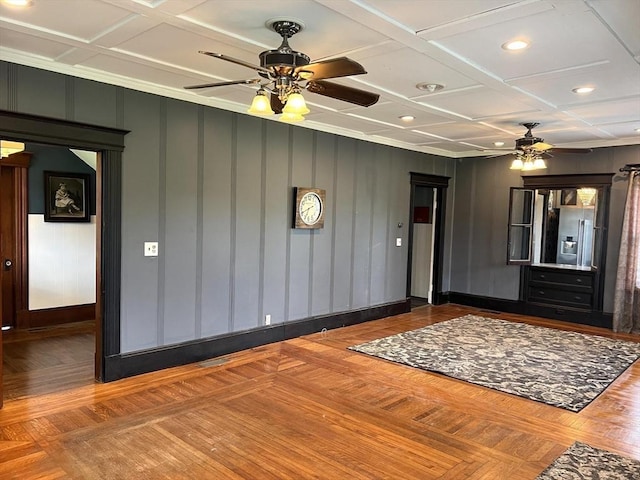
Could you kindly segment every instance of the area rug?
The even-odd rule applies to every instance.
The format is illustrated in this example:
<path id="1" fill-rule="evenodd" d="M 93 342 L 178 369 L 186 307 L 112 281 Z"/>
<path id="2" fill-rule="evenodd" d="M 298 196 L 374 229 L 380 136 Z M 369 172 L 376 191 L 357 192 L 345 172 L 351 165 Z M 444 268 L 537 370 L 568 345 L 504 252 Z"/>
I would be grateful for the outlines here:
<path id="1" fill-rule="evenodd" d="M 576 442 L 539 475 L 535 480 L 640 480 L 640 461 L 628 458 L 603 450 L 595 448 L 583 443 Z"/>
<path id="2" fill-rule="evenodd" d="M 640 356 L 640 343 L 617 340 L 596 336 L 471 315 L 466 316 L 349 347 L 352 350 L 410 366 L 447 375 L 462 380 L 576 412 L 584 408 Z"/>

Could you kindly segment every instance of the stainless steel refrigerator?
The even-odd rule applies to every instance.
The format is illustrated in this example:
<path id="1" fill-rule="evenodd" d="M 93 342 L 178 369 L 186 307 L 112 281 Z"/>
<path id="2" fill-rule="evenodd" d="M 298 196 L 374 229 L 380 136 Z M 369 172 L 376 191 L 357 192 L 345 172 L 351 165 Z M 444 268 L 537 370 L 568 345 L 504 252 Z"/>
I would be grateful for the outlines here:
<path id="1" fill-rule="evenodd" d="M 590 266 L 592 258 L 592 244 L 593 232 L 594 208 L 586 208 L 565 206 L 560 208 L 557 263 L 562 264 L 582 266 Z"/>

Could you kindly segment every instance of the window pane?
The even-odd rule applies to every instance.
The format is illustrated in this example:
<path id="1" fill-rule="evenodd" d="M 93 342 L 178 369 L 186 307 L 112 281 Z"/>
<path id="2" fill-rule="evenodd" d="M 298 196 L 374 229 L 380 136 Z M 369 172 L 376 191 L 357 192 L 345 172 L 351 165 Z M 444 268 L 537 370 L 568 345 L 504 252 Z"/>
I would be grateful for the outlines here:
<path id="1" fill-rule="evenodd" d="M 530 224 L 532 221 L 532 214 L 533 196 L 534 192 L 531 190 L 516 190 L 512 190 L 511 217 L 510 224 Z"/>
<path id="2" fill-rule="evenodd" d="M 531 227 L 529 226 L 510 226 L 509 260 L 514 261 L 519 261 L 517 260 L 525 261 L 529 260 L 530 253 Z"/>

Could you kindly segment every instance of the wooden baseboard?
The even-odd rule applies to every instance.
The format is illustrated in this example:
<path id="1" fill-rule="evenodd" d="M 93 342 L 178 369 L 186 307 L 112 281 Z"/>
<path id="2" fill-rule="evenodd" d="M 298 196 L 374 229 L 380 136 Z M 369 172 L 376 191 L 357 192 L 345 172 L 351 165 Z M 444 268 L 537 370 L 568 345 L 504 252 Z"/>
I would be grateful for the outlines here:
<path id="1" fill-rule="evenodd" d="M 244 332 L 235 333 L 202 339 L 130 353 L 111 355 L 105 358 L 103 382 L 108 382 L 136 375 L 201 361 L 212 358 L 263 345 L 335 328 L 351 325 L 408 312 L 410 311 L 410 298 L 401 301 L 380 305 L 364 309 L 309 318 L 297 321 L 263 327 Z"/>
<path id="2" fill-rule="evenodd" d="M 20 329 L 44 327 L 49 326 L 95 319 L 95 311 L 96 305 L 95 304 L 87 304 L 52 308 L 37 310 L 23 310 L 18 312 L 17 317 L 17 328 Z"/>
<path id="3" fill-rule="evenodd" d="M 605 312 L 594 312 L 562 307 L 557 307 L 524 302 L 520 301 L 509 300 L 455 292 L 447 292 L 446 296 L 449 302 L 474 307 L 502 312 L 542 317 L 574 323 L 612 329 L 612 314 Z"/>

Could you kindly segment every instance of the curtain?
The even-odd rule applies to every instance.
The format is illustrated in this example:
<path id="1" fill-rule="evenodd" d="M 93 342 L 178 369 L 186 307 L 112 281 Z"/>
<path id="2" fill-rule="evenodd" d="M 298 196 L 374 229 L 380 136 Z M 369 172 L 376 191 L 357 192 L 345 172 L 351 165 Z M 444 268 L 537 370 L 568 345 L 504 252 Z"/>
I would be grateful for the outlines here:
<path id="1" fill-rule="evenodd" d="M 631 171 L 629 175 L 629 183 L 623 221 L 623 227 L 619 252 L 619 256 L 614 303 L 613 328 L 614 332 L 640 333 L 640 201 L 640 172 Z"/>

